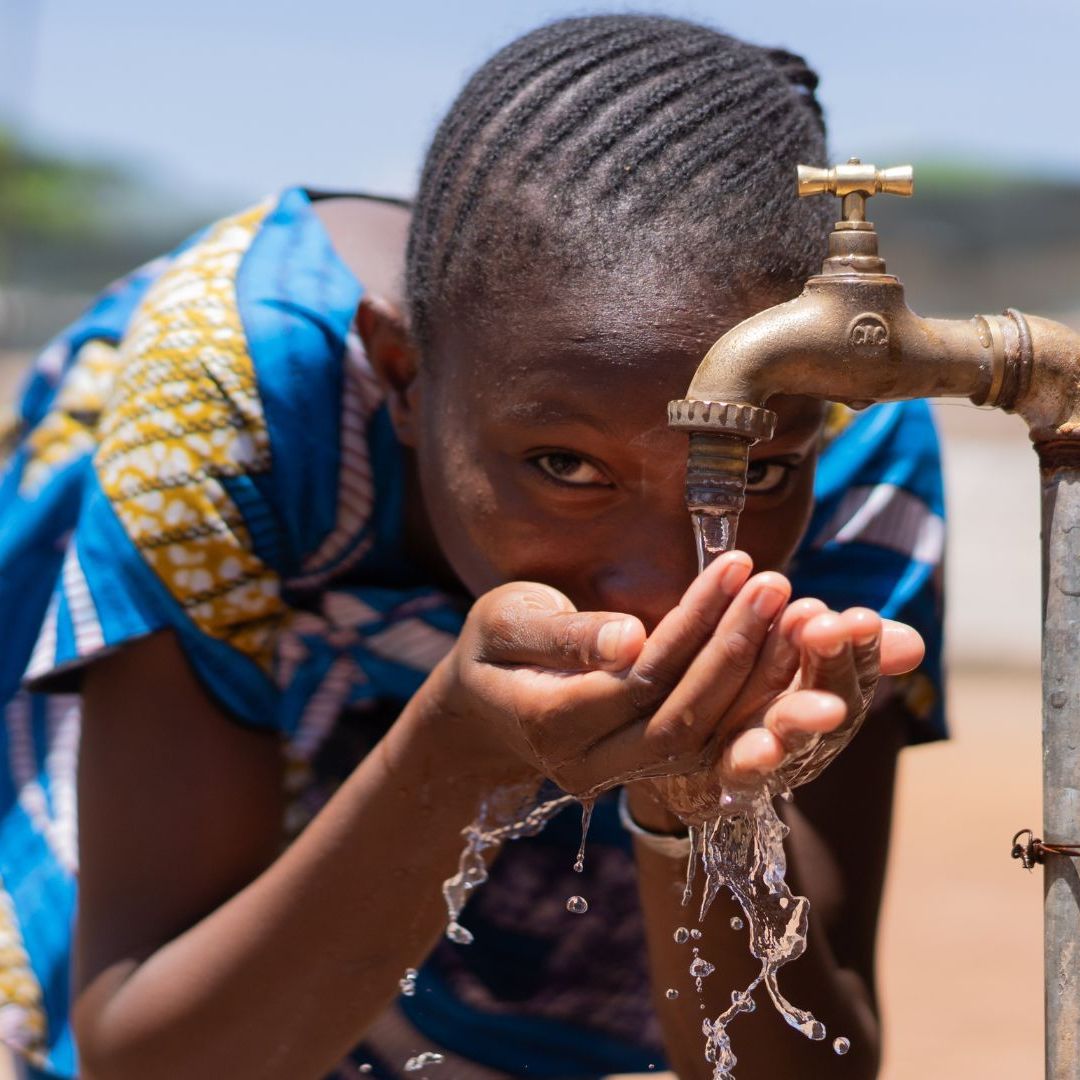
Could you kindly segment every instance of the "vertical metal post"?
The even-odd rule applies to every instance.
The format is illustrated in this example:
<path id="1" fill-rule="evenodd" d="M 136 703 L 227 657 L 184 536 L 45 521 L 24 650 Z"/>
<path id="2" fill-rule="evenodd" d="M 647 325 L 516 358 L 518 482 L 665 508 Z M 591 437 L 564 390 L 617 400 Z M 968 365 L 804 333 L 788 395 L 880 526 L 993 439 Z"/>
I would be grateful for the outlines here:
<path id="1" fill-rule="evenodd" d="M 1061 441 L 1039 448 L 1042 480 L 1043 619 L 1043 839 L 1048 842 L 1075 843 L 1080 839 L 1080 446 Z M 1080 879 L 1076 859 L 1047 854 L 1044 866 L 1044 918 L 1045 1044 L 1047 1080 L 1073 1080 L 1080 1075 Z"/>

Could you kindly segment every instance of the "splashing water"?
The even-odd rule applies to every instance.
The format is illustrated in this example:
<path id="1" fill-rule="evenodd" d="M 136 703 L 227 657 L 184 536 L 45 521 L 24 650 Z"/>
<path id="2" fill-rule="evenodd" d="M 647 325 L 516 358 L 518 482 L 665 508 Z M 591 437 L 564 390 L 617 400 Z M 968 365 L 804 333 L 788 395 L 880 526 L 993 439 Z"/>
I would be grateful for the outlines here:
<path id="1" fill-rule="evenodd" d="M 399 981 L 399 990 L 402 995 L 410 997 L 415 996 L 416 990 L 417 970 L 414 968 L 407 968 L 403 977 Z"/>
<path id="2" fill-rule="evenodd" d="M 457 921 L 471 892 L 488 880 L 488 871 L 484 853 L 506 841 L 538 834 L 552 817 L 575 800 L 573 796 L 563 795 L 537 803 L 536 789 L 531 785 L 516 785 L 498 789 L 481 802 L 476 820 L 463 831 L 465 845 L 459 860 L 458 872 L 444 882 L 442 889 L 448 912 L 447 938 L 458 944 L 466 945 L 472 943 L 473 935 Z"/>
<path id="3" fill-rule="evenodd" d="M 576 895 L 571 897 L 567 900 L 566 907 L 569 912 L 576 914 L 585 914 L 588 910 L 588 901 L 583 897 Z"/>
<path id="4" fill-rule="evenodd" d="M 434 1065 L 441 1064 L 445 1059 L 443 1054 L 435 1052 L 423 1052 L 408 1059 L 403 1066 L 404 1072 L 413 1072 L 418 1071 L 430 1065 Z"/>
<path id="5" fill-rule="evenodd" d="M 838 1055 L 843 1055 L 847 1053 L 850 1048 L 850 1043 L 849 1039 L 843 1036 L 839 1036 L 833 1042 L 833 1050 Z"/>
<path id="6" fill-rule="evenodd" d="M 826 1028 L 807 1011 L 797 1008 L 782 995 L 778 983 L 778 969 L 805 952 L 809 907 L 807 898 L 793 895 L 785 882 L 786 858 L 782 842 L 789 829 L 777 816 L 773 795 L 788 791 L 786 785 L 774 791 L 767 785 L 756 791 L 723 791 L 717 817 L 690 828 L 691 850 L 683 903 L 692 900 L 696 863 L 700 860 L 705 878 L 698 921 L 703 921 L 720 888 L 725 886 L 739 905 L 748 924 L 751 954 L 762 964 L 756 978 L 741 991 L 733 991 L 731 1006 L 713 1020 L 705 1019 L 701 1028 L 706 1038 L 705 1058 L 714 1066 L 713 1080 L 733 1080 L 732 1071 L 737 1061 L 726 1029 L 739 1014 L 752 1012 L 756 1006 L 752 993 L 762 984 L 784 1021 L 811 1040 L 824 1040 Z M 734 543 L 737 514 L 700 511 L 692 512 L 700 573 Z M 743 929 L 743 920 L 736 915 L 729 921 L 733 929 Z"/>
<path id="7" fill-rule="evenodd" d="M 684 927 L 680 927 L 675 930 L 673 937 L 676 944 L 685 944 L 690 938 L 690 932 Z"/>

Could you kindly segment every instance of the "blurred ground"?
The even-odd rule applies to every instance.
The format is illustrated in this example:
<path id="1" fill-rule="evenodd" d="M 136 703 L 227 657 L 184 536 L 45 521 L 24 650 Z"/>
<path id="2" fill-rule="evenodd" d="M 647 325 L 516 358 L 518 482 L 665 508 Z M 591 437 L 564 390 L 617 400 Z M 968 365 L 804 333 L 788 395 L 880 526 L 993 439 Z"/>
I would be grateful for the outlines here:
<path id="1" fill-rule="evenodd" d="M 950 555 L 948 567 L 951 742 L 909 749 L 902 754 L 890 868 L 882 927 L 878 977 L 886 1028 L 884 1080 L 911 1080 L 967 1074 L 984 1080 L 1041 1074 L 1042 1042 L 1041 882 L 1039 873 L 1027 874 L 1009 856 L 1009 838 L 1020 827 L 1038 828 L 1041 820 L 1038 658 L 1039 611 L 1038 474 L 1022 423 L 1013 418 L 948 404 L 937 409 L 943 432 L 950 513 Z M 0 402 L 10 399 L 17 367 L 0 354 Z M 9 1080 L 2 1060 L 0 1080 Z"/>

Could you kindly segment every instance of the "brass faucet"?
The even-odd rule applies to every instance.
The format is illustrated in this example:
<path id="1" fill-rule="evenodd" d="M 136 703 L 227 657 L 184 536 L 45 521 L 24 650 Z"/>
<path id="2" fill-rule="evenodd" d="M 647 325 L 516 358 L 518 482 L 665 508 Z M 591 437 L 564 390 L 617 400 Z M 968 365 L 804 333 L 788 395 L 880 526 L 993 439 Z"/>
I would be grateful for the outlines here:
<path id="1" fill-rule="evenodd" d="M 1048 452 L 1064 442 L 1080 447 L 1080 335 L 1060 324 L 1010 309 L 1001 315 L 979 315 L 969 320 L 928 319 L 916 315 L 906 304 L 902 282 L 887 272 L 873 224 L 866 220 L 866 200 L 877 193 L 911 196 L 914 184 L 910 165 L 881 170 L 856 158 L 830 169 L 798 166 L 798 195 L 834 194 L 842 199 L 842 215 L 832 231 L 821 273 L 809 279 L 800 297 L 765 310 L 735 326 L 708 350 L 684 398 L 668 404 L 669 425 L 690 432 L 691 446 L 687 478 L 687 500 L 691 511 L 737 515 L 742 505 L 749 445 L 772 436 L 776 417 L 765 405 L 774 393 L 794 394 L 841 402 L 858 409 L 877 401 L 946 396 L 968 397 L 975 405 L 995 406 L 1024 416 L 1037 447 Z"/>
<path id="2" fill-rule="evenodd" d="M 842 219 L 835 224 L 821 274 L 810 278 L 798 299 L 769 308 L 735 326 L 709 349 L 683 399 L 669 403 L 669 424 L 691 434 L 685 489 L 703 563 L 733 543 L 735 523 L 743 504 L 749 446 L 772 436 L 777 416 L 766 405 L 774 393 L 794 394 L 843 402 L 858 408 L 876 401 L 953 395 L 1018 413 L 1026 420 L 1041 464 L 1043 575 L 1043 837 L 1064 852 L 1080 842 L 1080 334 L 1058 323 L 1013 311 L 963 320 L 922 319 L 907 307 L 901 283 L 884 269 L 873 225 L 865 219 L 866 199 L 878 193 L 913 194 L 911 167 L 880 170 L 853 159 L 832 169 L 798 167 L 798 195 L 833 194 L 842 198 Z M 1054 1080 L 1075 1077 L 1080 1036 L 1080 860 L 1052 853 L 1044 863 L 1045 1076 Z"/>

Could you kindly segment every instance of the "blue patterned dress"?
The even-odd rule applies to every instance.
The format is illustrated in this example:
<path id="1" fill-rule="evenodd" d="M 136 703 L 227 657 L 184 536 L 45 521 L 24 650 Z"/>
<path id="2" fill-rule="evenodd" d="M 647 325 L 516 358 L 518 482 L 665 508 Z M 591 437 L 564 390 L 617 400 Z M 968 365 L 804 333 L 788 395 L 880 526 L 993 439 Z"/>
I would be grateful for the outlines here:
<path id="1" fill-rule="evenodd" d="M 201 683 L 237 722 L 280 732 L 290 796 L 288 830 L 299 831 L 376 741 L 455 639 L 465 612 L 402 556 L 403 458 L 352 322 L 363 288 L 337 256 L 305 190 L 293 189 L 211 227 L 113 287 L 38 357 L 20 399 L 18 438 L 0 476 L 0 711 L 0 1038 L 51 1076 L 78 1075 L 68 1015 L 68 958 L 76 895 L 75 769 L 80 725 L 77 673 L 89 660 L 166 627 L 174 631 Z M 594 816 L 585 878 L 572 876 L 605 920 L 578 920 L 564 912 L 577 836 L 573 814 L 556 819 L 539 837 L 510 844 L 464 917 L 477 939 L 470 947 L 441 944 L 420 973 L 416 995 L 400 998 L 390 1027 L 476 1064 L 476 1075 L 595 1076 L 662 1065 L 659 1029 L 648 1002 L 645 950 L 631 851 L 607 800 Z M 859 602 L 913 623 L 928 641 L 928 661 L 905 685 L 914 741 L 943 735 L 939 670 L 943 512 L 936 439 L 924 404 L 879 406 L 839 425 L 820 462 L 813 520 L 792 570 L 797 589 L 840 607 Z M 398 1075 L 392 1036 L 358 1049 L 336 1075 Z"/>

